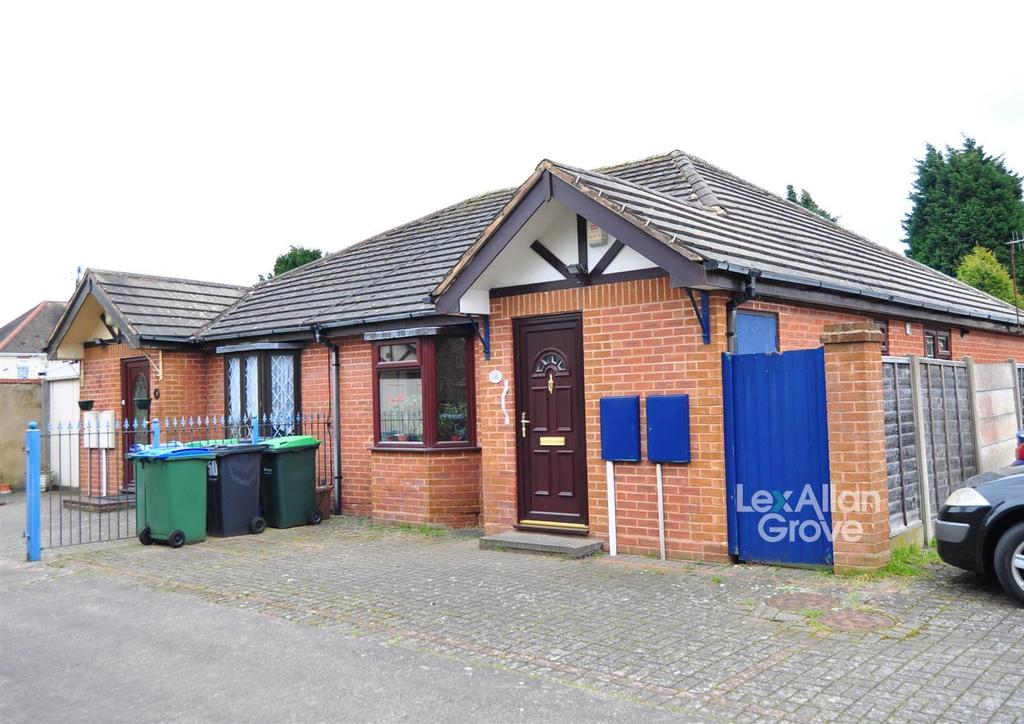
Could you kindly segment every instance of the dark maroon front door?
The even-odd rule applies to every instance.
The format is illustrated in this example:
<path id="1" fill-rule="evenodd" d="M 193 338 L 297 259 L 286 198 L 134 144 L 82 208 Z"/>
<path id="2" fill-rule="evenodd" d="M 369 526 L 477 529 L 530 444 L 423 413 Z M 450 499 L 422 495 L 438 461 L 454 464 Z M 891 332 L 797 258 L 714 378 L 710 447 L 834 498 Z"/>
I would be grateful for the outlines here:
<path id="1" fill-rule="evenodd" d="M 147 357 L 122 360 L 121 368 L 122 408 L 123 421 L 122 426 L 122 449 L 125 455 L 123 462 L 123 478 L 122 489 L 134 492 L 134 463 L 125 457 L 131 446 L 136 443 L 143 444 L 150 442 L 145 422 L 149 417 L 150 395 L 150 363 Z"/>
<path id="2" fill-rule="evenodd" d="M 582 320 L 578 313 L 515 320 L 516 414 L 519 525 L 525 527 L 587 531 L 588 519 L 583 387 Z"/>

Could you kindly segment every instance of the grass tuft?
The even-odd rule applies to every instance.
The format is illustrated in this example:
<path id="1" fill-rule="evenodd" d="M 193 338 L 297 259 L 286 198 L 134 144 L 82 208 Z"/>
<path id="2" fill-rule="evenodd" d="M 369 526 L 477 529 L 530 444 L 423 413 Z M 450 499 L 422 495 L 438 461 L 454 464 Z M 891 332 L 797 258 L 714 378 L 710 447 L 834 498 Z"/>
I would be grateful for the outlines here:
<path id="1" fill-rule="evenodd" d="M 894 548 L 889 562 L 877 571 L 855 574 L 854 577 L 876 580 L 891 578 L 911 578 L 921 576 L 929 572 L 928 567 L 942 562 L 936 550 L 930 548 L 922 548 L 914 544 L 909 546 Z"/>

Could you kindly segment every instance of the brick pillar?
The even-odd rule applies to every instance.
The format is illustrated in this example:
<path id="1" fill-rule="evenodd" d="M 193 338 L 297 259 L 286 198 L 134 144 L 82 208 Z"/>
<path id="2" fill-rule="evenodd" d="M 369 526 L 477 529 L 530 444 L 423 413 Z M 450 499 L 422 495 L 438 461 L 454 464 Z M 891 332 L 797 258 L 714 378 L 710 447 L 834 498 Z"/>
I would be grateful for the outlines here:
<path id="1" fill-rule="evenodd" d="M 890 557 L 890 542 L 881 353 L 882 333 L 873 325 L 862 323 L 826 325 L 820 339 L 824 346 L 833 518 L 835 571 L 839 573 L 876 569 L 886 564 Z"/>

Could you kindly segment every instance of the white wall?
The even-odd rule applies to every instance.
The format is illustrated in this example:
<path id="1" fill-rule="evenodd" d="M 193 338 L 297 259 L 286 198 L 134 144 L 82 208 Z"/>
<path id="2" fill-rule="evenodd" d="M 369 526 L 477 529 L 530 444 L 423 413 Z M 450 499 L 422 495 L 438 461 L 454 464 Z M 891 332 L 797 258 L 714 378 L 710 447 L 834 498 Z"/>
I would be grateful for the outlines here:
<path id="1" fill-rule="evenodd" d="M 472 296 L 471 291 L 487 291 L 496 288 L 562 280 L 562 276 L 529 246 L 535 241 L 539 241 L 553 253 L 567 266 L 579 263 L 577 239 L 576 214 L 555 199 L 543 205 L 513 238 L 476 282 L 467 296 Z M 618 255 L 606 271 L 610 273 L 652 268 L 656 265 L 627 246 Z M 589 268 L 593 268 L 615 240 L 610 236 L 608 244 L 597 247 L 588 247 L 587 262 Z"/>
<path id="2" fill-rule="evenodd" d="M 77 488 L 78 480 L 79 450 L 81 443 L 78 435 L 67 432 L 68 424 L 79 421 L 80 412 L 78 407 L 79 391 L 79 379 L 76 375 L 67 377 L 50 379 L 44 384 L 48 400 L 49 424 L 56 433 L 50 439 L 48 466 L 50 473 L 50 484 Z"/>
<path id="3" fill-rule="evenodd" d="M 46 354 L 28 354 L 0 353 L 0 379 L 37 379 L 39 372 L 45 371 L 48 365 Z M 27 374 L 19 371 L 26 370 Z"/>

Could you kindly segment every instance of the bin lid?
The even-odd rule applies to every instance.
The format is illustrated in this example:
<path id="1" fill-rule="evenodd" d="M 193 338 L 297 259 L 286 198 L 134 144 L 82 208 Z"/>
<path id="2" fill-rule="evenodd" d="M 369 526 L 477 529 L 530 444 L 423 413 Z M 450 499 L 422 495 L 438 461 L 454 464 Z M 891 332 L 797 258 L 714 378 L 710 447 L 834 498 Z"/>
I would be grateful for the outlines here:
<path id="1" fill-rule="evenodd" d="M 141 450 L 128 456 L 130 459 L 157 460 L 174 460 L 195 458 L 204 459 L 212 459 L 215 457 L 208 448 L 202 447 L 164 447 L 163 446 Z"/>
<path id="2" fill-rule="evenodd" d="M 260 441 L 267 446 L 267 452 L 284 452 L 304 449 L 313 447 L 317 447 L 321 444 L 319 440 L 312 436 L 283 436 L 285 437 L 271 438 Z"/>
<path id="3" fill-rule="evenodd" d="M 224 438 L 220 439 L 198 440 L 185 443 L 185 447 L 208 447 L 221 446 L 238 445 L 241 441 L 237 438 Z"/>
<path id="4" fill-rule="evenodd" d="M 211 445 L 207 447 L 208 451 L 217 457 L 224 457 L 236 454 L 253 453 L 261 453 L 269 447 L 265 444 L 227 444 L 225 445 Z"/>

